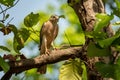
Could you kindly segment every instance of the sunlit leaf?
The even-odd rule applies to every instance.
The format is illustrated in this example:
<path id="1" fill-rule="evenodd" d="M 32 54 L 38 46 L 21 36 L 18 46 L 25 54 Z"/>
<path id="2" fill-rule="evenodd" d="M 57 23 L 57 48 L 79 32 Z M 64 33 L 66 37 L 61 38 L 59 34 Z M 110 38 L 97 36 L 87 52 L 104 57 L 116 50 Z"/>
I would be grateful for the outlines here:
<path id="1" fill-rule="evenodd" d="M 83 45 L 85 42 L 85 36 L 83 32 L 81 31 L 78 32 L 78 34 L 75 28 L 75 27 L 70 27 L 65 31 L 64 38 L 65 43 L 70 43 L 72 45 Z M 72 37 L 71 38 L 71 36 L 72 36 Z"/>
<path id="2" fill-rule="evenodd" d="M 3 46 L 0 46 L 0 49 L 10 52 L 10 51 L 7 47 Z"/>
<path id="3" fill-rule="evenodd" d="M 101 48 L 93 43 L 94 42 L 90 42 L 87 49 L 87 54 L 89 57 L 102 56 L 109 56 L 110 54 L 109 48 Z"/>
<path id="4" fill-rule="evenodd" d="M 73 59 L 75 60 L 71 59 L 67 61 L 62 65 L 62 68 L 61 66 L 60 71 L 59 80 L 83 80 L 86 79 L 85 76 L 87 77 L 88 76 L 84 73 L 84 75 L 82 75 L 83 73 L 84 71 L 85 72 L 83 67 L 86 67 L 81 65 L 85 65 L 83 64 L 82 63 L 79 59 Z M 84 79 L 82 79 L 82 78 L 83 78 Z"/>
<path id="5" fill-rule="evenodd" d="M 0 0 L 0 3 L 8 7 L 11 6 L 13 6 L 15 0 Z"/>
<path id="6" fill-rule="evenodd" d="M 88 80 L 87 77 L 87 70 L 85 65 L 82 61 L 81 66 L 83 70 L 82 76 L 82 80 Z"/>
<path id="7" fill-rule="evenodd" d="M 7 64 L 1 56 L 0 57 L 0 65 L 4 71 L 5 72 L 6 72 L 10 69 L 10 65 L 9 67 L 8 62 Z"/>
<path id="8" fill-rule="evenodd" d="M 67 5 L 69 4 L 65 4 L 61 6 L 61 10 L 64 15 L 65 13 L 66 18 L 70 23 L 71 24 L 80 24 L 78 17 L 74 11 L 70 6 Z M 80 25 L 80 27 L 81 27 L 81 26 Z"/>
<path id="9" fill-rule="evenodd" d="M 24 23 L 26 27 L 31 27 L 35 25 L 36 25 L 39 20 L 39 14 L 37 13 L 38 14 L 34 14 L 32 11 L 31 13 L 27 15 L 24 19 Z"/>
<path id="10" fill-rule="evenodd" d="M 35 74 L 37 70 L 35 69 L 37 68 L 33 68 L 33 69 L 28 70 L 25 72 L 27 76 L 30 76 Z"/>
<path id="11" fill-rule="evenodd" d="M 103 14 L 96 14 L 97 21 L 96 22 L 94 28 L 95 33 L 96 32 L 100 31 L 100 30 L 108 25 L 111 19 L 112 20 L 114 18 L 113 15 L 109 15 L 105 14 L 101 13 Z"/>
<path id="12" fill-rule="evenodd" d="M 117 7 L 120 11 L 120 1 L 119 0 L 115 0 L 115 2 L 117 6 Z"/>

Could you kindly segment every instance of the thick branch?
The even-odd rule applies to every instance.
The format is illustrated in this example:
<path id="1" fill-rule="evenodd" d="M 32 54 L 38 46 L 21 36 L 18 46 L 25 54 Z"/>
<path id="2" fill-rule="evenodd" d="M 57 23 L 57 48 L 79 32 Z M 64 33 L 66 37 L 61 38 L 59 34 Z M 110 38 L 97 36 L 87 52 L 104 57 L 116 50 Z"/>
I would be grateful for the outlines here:
<path id="1" fill-rule="evenodd" d="M 37 68 L 41 66 L 46 64 L 50 64 L 65 60 L 70 59 L 68 58 L 73 58 L 78 57 L 82 55 L 82 48 L 78 47 L 72 47 L 74 48 L 70 48 L 61 50 L 54 50 L 49 53 L 51 54 L 47 54 L 39 56 L 38 56 L 32 59 L 25 59 L 18 61 L 13 62 L 9 62 L 10 68 L 9 73 L 13 73 L 11 74 L 16 73 L 17 73 L 33 68 Z"/>

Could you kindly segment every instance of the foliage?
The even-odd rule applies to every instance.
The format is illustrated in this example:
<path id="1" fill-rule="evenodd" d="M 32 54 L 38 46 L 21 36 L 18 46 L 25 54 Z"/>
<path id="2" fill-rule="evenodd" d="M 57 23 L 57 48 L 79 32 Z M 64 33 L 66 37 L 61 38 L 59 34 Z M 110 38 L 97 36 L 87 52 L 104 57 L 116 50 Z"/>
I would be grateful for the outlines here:
<path id="1" fill-rule="evenodd" d="M 109 56 L 110 54 L 109 48 L 108 47 L 106 48 L 100 48 L 99 46 L 92 42 L 90 42 L 88 46 L 87 51 L 88 56 L 92 57 L 96 57 L 96 56 L 100 57 L 101 56 Z"/>
<path id="2" fill-rule="evenodd" d="M 24 20 L 24 23 L 26 27 L 31 27 L 35 25 L 36 25 L 39 20 L 39 14 L 35 14 L 32 12 L 26 16 Z"/>
<path id="3" fill-rule="evenodd" d="M 10 69 L 10 65 L 9 67 L 8 62 L 7 64 L 1 56 L 0 57 L 0 65 L 4 71 L 5 72 L 6 72 Z"/>
<path id="4" fill-rule="evenodd" d="M 63 64 L 60 69 L 60 71 L 59 80 L 87 80 L 87 74 L 85 64 L 83 62 L 76 58 L 77 59 L 70 59 Z"/>
<path id="5" fill-rule="evenodd" d="M 0 3 L 8 7 L 11 6 L 15 5 L 14 4 L 14 1 L 16 0 L 0 0 Z"/>
<path id="6" fill-rule="evenodd" d="M 64 14 L 69 24 L 68 26 L 62 35 L 62 40 L 61 44 L 65 44 L 64 43 L 72 45 L 84 45 L 85 43 L 85 37 L 90 39 L 92 40 L 89 44 L 87 49 L 87 53 L 88 57 L 107 57 L 111 56 L 111 53 L 109 49 L 110 47 L 114 47 L 116 51 L 120 52 L 120 29 L 119 29 L 116 31 L 114 36 L 110 37 L 107 36 L 107 33 L 104 33 L 103 30 L 114 18 L 114 16 L 120 17 L 119 12 L 120 14 L 120 1 L 116 0 L 113 2 L 117 5 L 116 6 L 111 8 L 113 12 L 109 15 L 105 13 L 100 14 L 96 14 L 96 22 L 94 26 L 94 30 L 90 32 L 84 32 L 81 27 L 81 25 L 77 16 L 72 8 L 68 6 L 68 4 L 61 5 L 60 10 L 61 14 Z M 39 31 L 44 21 L 45 23 L 46 19 L 47 21 L 50 14 L 42 12 L 36 13 L 30 12 L 24 19 L 24 23 L 21 28 L 19 28 L 13 24 L 10 24 L 10 20 L 8 23 L 7 20 L 10 15 L 6 13 L 7 10 L 15 5 L 15 0 L 0 0 L 0 5 L 4 6 L 7 8 L 5 10 L 1 10 L 0 15 L 2 14 L 4 15 L 2 20 L 0 20 L 0 31 L 5 35 L 3 36 L 8 35 L 12 32 L 14 34 L 13 41 L 13 50 L 18 54 L 20 54 L 20 50 L 24 48 L 26 46 L 25 43 L 29 43 L 28 44 L 32 41 L 36 42 L 38 45 L 39 41 Z M 63 64 L 60 69 L 60 73 L 59 78 L 61 80 L 87 80 L 87 74 L 86 67 L 84 63 L 84 62 L 77 58 L 73 59 L 70 59 Z M 116 64 L 111 60 L 109 63 L 97 62 L 95 65 L 96 68 L 103 77 L 112 78 L 116 80 L 120 80 L 120 76 L 119 78 L 120 72 L 120 57 L 116 60 Z M 26 79 L 32 76 L 33 76 L 33 79 L 35 79 L 39 78 L 39 75 L 35 74 L 36 73 L 35 69 L 30 69 L 32 70 L 26 71 Z M 9 70 L 9 66 L 0 55 L 0 65 L 3 69 L 5 73 L 6 72 Z M 10 47 L 0 45 L 0 48 L 1 50 L 11 52 L 12 50 L 8 48 Z M 49 6 L 48 10 L 51 9 L 53 9 L 50 11 L 54 11 L 55 8 L 54 7 L 49 5 L 48 8 Z M 120 25 L 120 24 L 119 20 L 112 24 L 114 25 Z M 76 0 L 72 5 L 76 4 L 79 0 Z M 7 24 L 4 23 L 7 22 Z"/>

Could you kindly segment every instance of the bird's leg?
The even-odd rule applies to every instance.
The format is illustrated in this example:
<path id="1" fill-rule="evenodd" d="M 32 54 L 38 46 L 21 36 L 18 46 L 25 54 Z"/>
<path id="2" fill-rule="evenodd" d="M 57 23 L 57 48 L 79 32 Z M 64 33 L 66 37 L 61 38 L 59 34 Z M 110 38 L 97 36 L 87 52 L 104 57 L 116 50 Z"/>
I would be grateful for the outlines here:
<path id="1" fill-rule="evenodd" d="M 44 41 L 45 45 L 45 53 L 47 54 L 51 53 L 50 52 L 47 47 L 47 39 L 45 37 L 45 43 Z"/>
<path id="2" fill-rule="evenodd" d="M 53 50 L 57 50 L 57 48 L 55 46 L 54 42 L 52 41 L 51 45 L 53 49 Z"/>

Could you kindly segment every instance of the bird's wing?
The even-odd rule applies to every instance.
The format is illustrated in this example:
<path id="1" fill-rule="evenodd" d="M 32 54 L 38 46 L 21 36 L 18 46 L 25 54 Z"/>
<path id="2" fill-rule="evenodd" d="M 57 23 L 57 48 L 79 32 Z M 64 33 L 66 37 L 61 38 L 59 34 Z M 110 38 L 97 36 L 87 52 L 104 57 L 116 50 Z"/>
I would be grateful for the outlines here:
<path id="1" fill-rule="evenodd" d="M 54 34 L 54 39 L 57 37 L 59 28 L 58 25 L 58 23 L 55 28 L 55 33 L 54 31 L 55 36 Z"/>
<path id="2" fill-rule="evenodd" d="M 44 31 L 43 33 L 43 31 L 45 24 L 44 22 L 43 24 L 40 31 L 40 43 L 39 48 L 41 51 L 42 40 Z"/>

